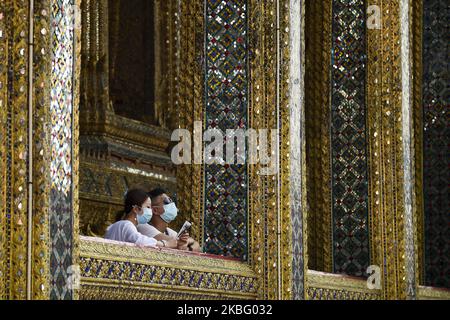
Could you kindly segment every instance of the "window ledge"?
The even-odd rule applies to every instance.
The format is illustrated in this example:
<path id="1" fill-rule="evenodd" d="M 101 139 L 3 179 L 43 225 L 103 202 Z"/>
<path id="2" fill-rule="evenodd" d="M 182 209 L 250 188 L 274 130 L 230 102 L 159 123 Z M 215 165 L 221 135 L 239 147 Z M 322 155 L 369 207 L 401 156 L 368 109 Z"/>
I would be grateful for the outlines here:
<path id="1" fill-rule="evenodd" d="M 450 290 L 445 288 L 428 287 L 424 286 L 419 286 L 418 289 L 417 295 L 419 300 L 450 300 Z"/>
<path id="2" fill-rule="evenodd" d="M 80 237 L 80 249 L 81 289 L 79 293 L 80 299 L 224 299 L 257 299 L 257 279 L 255 274 L 248 264 L 233 259 L 212 255 L 167 249 L 149 248 L 141 248 L 133 244 L 88 237 Z"/>
<path id="3" fill-rule="evenodd" d="M 317 300 L 345 300 L 349 299 L 360 300 L 376 300 L 381 299 L 381 290 L 372 290 L 367 287 L 367 279 L 355 277 L 345 275 L 333 274 L 309 270 L 308 271 L 306 280 L 308 299 Z"/>

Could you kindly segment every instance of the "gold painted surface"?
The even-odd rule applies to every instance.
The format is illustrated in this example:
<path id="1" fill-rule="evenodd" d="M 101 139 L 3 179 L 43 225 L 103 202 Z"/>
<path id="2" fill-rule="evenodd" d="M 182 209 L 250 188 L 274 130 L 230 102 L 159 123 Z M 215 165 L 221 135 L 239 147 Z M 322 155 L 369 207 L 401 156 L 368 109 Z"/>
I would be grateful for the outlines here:
<path id="1" fill-rule="evenodd" d="M 450 300 L 450 290 L 448 289 L 435 288 L 422 286 L 418 286 L 417 299 L 420 300 Z"/>
<path id="2" fill-rule="evenodd" d="M 258 174 L 261 167 L 259 163 L 248 166 L 248 176 L 249 182 L 248 203 L 249 249 L 249 263 L 254 271 L 258 276 L 259 286 L 260 290 L 258 294 L 258 299 L 263 299 L 267 297 L 266 293 L 268 289 L 267 274 L 267 259 L 265 249 L 265 232 L 264 227 L 266 222 L 265 217 L 265 208 L 264 203 L 265 199 L 266 181 L 265 177 Z M 264 122 L 264 106 L 265 88 L 264 49 L 261 45 L 264 39 L 263 25 L 264 21 L 262 1 L 250 1 L 248 9 L 249 14 L 248 19 L 249 30 L 259 30 L 262 32 L 250 32 L 249 37 L 249 47 L 254 53 L 249 60 L 249 67 L 251 71 L 250 83 L 253 89 L 249 93 L 248 123 L 249 127 L 255 129 L 265 127 Z"/>
<path id="3" fill-rule="evenodd" d="M 48 299 L 50 290 L 50 248 L 51 242 L 49 228 L 49 206 L 51 182 L 49 178 L 50 174 L 50 168 L 49 164 L 51 160 L 50 135 L 47 129 L 50 122 L 50 97 L 51 83 L 50 79 L 51 65 L 52 40 L 50 34 L 51 5 L 49 0 L 35 2 L 34 13 L 34 56 L 33 77 L 34 95 L 33 104 L 34 114 L 33 121 L 34 125 L 33 158 L 33 219 L 32 248 L 32 299 L 37 300 Z"/>
<path id="4" fill-rule="evenodd" d="M 179 128 L 186 129 L 191 133 L 191 140 L 194 141 L 194 121 L 200 121 L 205 128 L 203 113 L 204 104 L 203 95 L 203 91 L 204 67 L 202 63 L 204 51 L 204 32 L 203 28 L 204 22 L 204 12 L 203 1 L 197 0 L 180 2 L 180 16 L 178 21 L 179 43 L 180 47 L 178 51 L 179 55 L 177 77 L 179 79 L 180 87 L 176 101 L 179 118 Z M 178 206 L 185 217 L 193 223 L 192 234 L 203 246 L 204 236 L 203 229 L 204 218 L 203 220 L 204 210 L 203 206 L 204 200 L 204 176 L 203 165 L 194 163 L 190 165 L 178 165 L 176 176 L 177 180 Z M 192 161 L 194 161 L 194 156 L 192 152 Z"/>
<path id="5" fill-rule="evenodd" d="M 257 0 L 249 2 L 248 15 L 249 33 L 249 50 L 255 53 L 250 57 L 250 79 L 251 87 L 248 113 L 249 127 L 256 130 L 265 128 L 270 130 L 277 128 L 277 120 L 279 116 L 276 112 L 277 94 L 276 70 L 277 66 L 276 37 L 276 4 Z M 278 181 L 278 175 L 271 176 L 259 175 L 261 169 L 265 167 L 258 162 L 258 164 L 248 166 L 249 178 L 249 211 L 248 216 L 250 247 L 249 261 L 259 278 L 259 299 L 277 299 L 279 288 L 278 284 L 277 237 L 277 217 L 279 206 L 277 193 Z M 272 150 L 276 146 L 271 145 L 270 135 L 268 138 L 269 146 L 268 150 Z"/>
<path id="6" fill-rule="evenodd" d="M 132 293 L 137 293 L 140 298 L 163 298 L 181 299 L 187 295 L 193 298 L 214 298 L 255 299 L 257 294 L 256 279 L 253 272 L 247 264 L 235 260 L 211 258 L 205 255 L 185 254 L 172 250 L 166 250 L 139 248 L 133 245 L 106 242 L 90 238 L 83 238 L 81 240 L 81 267 L 82 273 L 80 297 L 94 299 L 135 299 Z M 112 290 L 110 286 L 120 287 L 122 290 Z"/>
<path id="7" fill-rule="evenodd" d="M 290 299 L 292 284 L 291 274 L 292 250 L 292 242 L 290 192 L 289 177 L 290 173 L 289 120 L 289 61 L 290 57 L 289 46 L 289 9 L 290 1 L 281 1 L 278 8 L 276 4 L 262 1 L 250 1 L 248 9 L 249 49 L 252 53 L 249 57 L 250 79 L 250 91 L 248 113 L 248 127 L 255 130 L 269 129 L 268 135 L 273 130 L 279 128 L 279 140 L 278 151 L 281 160 L 278 164 L 279 171 L 274 175 L 269 176 L 259 175 L 261 169 L 266 167 L 259 163 L 248 165 L 249 190 L 248 195 L 249 200 L 248 209 L 249 241 L 249 262 L 259 278 L 260 287 L 259 298 L 264 299 Z M 280 32 L 279 39 L 277 33 L 277 8 L 279 12 L 280 29 L 287 32 Z M 269 136 L 269 150 L 273 151 L 276 146 L 271 144 Z M 280 219 L 280 226 L 278 226 L 278 214 Z M 278 44 L 281 49 L 278 53 Z"/>
<path id="8" fill-rule="evenodd" d="M 13 58 L 12 67 L 14 82 L 12 85 L 11 114 L 12 139 L 11 140 L 12 164 L 11 171 L 12 183 L 10 192 L 11 198 L 11 250 L 11 269 L 10 298 L 16 300 L 26 299 L 27 261 L 27 225 L 28 221 L 27 216 L 28 196 L 27 175 L 28 169 L 27 165 L 28 133 L 27 127 L 28 115 L 28 65 L 29 3 L 25 0 L 15 0 L 13 3 L 14 10 L 9 13 L 13 15 L 12 34 L 13 44 L 11 54 Z"/>
<path id="9" fill-rule="evenodd" d="M 280 29 L 282 30 L 280 40 L 280 89 L 279 97 L 280 99 L 280 114 L 278 115 L 281 127 L 280 138 L 280 161 L 279 165 L 280 171 L 279 175 L 280 183 L 280 198 L 279 200 L 281 213 L 280 248 L 281 286 L 280 291 L 281 295 L 277 299 L 290 300 L 292 297 L 292 258 L 293 250 L 292 245 L 291 206 L 290 187 L 291 189 L 290 178 L 291 173 L 290 166 L 290 157 L 291 153 L 290 144 L 290 99 L 289 95 L 290 89 L 290 41 L 289 37 L 290 19 L 290 9 L 289 11 L 290 0 L 284 0 L 280 2 Z"/>
<path id="10" fill-rule="evenodd" d="M 277 70 L 277 36 L 276 30 L 277 22 L 277 11 L 276 2 L 271 2 L 263 1 L 263 21 L 264 39 L 261 44 L 264 54 L 264 62 L 260 67 L 264 68 L 264 78 L 265 94 L 263 102 L 263 128 L 270 130 L 277 129 L 277 123 L 279 115 L 277 112 L 278 95 Z M 267 285 L 266 298 L 270 300 L 278 299 L 279 295 L 278 268 L 278 255 L 277 234 L 278 230 L 277 225 L 277 215 L 280 214 L 278 187 L 279 182 L 279 174 L 269 176 L 265 176 L 266 184 L 266 189 L 262 190 L 265 196 L 265 224 L 266 228 L 265 239 L 265 253 L 267 258 L 266 263 L 266 277 Z M 277 146 L 272 144 L 271 138 L 268 138 L 268 150 L 273 151 Z"/>
<path id="11" fill-rule="evenodd" d="M 331 17 L 332 11 L 331 6 L 332 0 L 324 1 L 306 1 L 305 33 L 306 49 L 305 94 L 306 138 L 306 168 L 308 212 L 307 225 L 308 237 L 308 268 L 332 273 L 332 226 L 331 195 L 330 132 L 331 91 L 329 86 L 330 82 L 331 50 L 331 31 L 332 25 Z"/>
<path id="12" fill-rule="evenodd" d="M 378 0 L 370 4 L 380 6 L 382 14 L 382 29 L 369 29 L 367 34 L 368 48 L 367 100 L 368 112 L 369 144 L 370 166 L 371 170 L 369 187 L 372 254 L 373 263 L 384 267 L 383 278 L 383 296 L 387 299 L 406 299 L 405 254 L 405 242 L 403 174 L 402 119 L 401 57 L 400 46 L 400 10 L 398 1 L 384 1 Z"/>
<path id="13" fill-rule="evenodd" d="M 6 299 L 9 294 L 7 291 L 7 282 L 9 277 L 7 265 L 11 261 L 7 254 L 9 245 L 7 238 L 8 229 L 6 216 L 7 208 L 7 196 L 8 192 L 7 181 L 7 169 L 8 171 L 7 156 L 10 150 L 7 150 L 7 141 L 8 105 L 8 45 L 10 32 L 7 21 L 11 4 L 9 0 L 0 2 L 0 90 L 0 260 L 2 261 L 0 264 L 0 300 Z"/>
<path id="14" fill-rule="evenodd" d="M 102 115 L 101 119 L 91 120 L 90 119 L 95 116 L 91 110 L 85 110 L 82 107 L 81 116 L 82 135 L 98 135 L 110 137 L 119 141 L 123 140 L 142 147 L 159 152 L 164 152 L 169 145 L 170 138 L 170 134 L 168 130 L 163 128 L 147 124 L 117 115 L 110 111 L 105 111 Z"/>
<path id="15" fill-rule="evenodd" d="M 74 20 L 75 24 L 74 35 L 74 54 L 73 99 L 73 122 L 72 135 L 73 139 L 72 152 L 72 164 L 73 168 L 72 179 L 72 184 L 73 228 L 72 238 L 73 240 L 72 247 L 73 245 L 72 257 L 74 265 L 79 265 L 80 261 L 80 200 L 79 196 L 80 184 L 80 155 L 79 148 L 80 142 L 79 138 L 80 132 L 79 116 L 80 100 L 80 87 L 81 65 L 82 22 L 80 15 L 75 15 Z M 79 297 L 78 292 L 74 289 L 73 294 L 73 299 L 78 301 Z M 75 5 L 77 9 L 80 9 L 82 0 L 75 0 Z"/>
<path id="16" fill-rule="evenodd" d="M 413 109 L 413 134 L 414 144 L 413 148 L 414 152 L 414 179 L 415 183 L 414 188 L 415 191 L 413 208 L 414 212 L 414 222 L 416 238 L 415 248 L 416 272 L 417 277 L 416 281 L 417 285 L 424 284 L 425 265 L 424 258 L 424 245 L 425 241 L 423 189 L 423 117 L 422 84 L 423 79 L 422 58 L 422 50 L 423 6 L 422 1 L 411 1 L 412 15 L 411 33 L 412 43 L 412 83 L 413 89 L 412 93 Z"/>
<path id="17" fill-rule="evenodd" d="M 367 281 L 363 279 L 314 271 L 309 270 L 307 274 L 306 287 L 306 298 L 310 300 L 341 300 L 345 299 L 352 300 L 377 300 L 381 299 L 382 294 L 381 290 L 372 290 L 367 288 Z"/>

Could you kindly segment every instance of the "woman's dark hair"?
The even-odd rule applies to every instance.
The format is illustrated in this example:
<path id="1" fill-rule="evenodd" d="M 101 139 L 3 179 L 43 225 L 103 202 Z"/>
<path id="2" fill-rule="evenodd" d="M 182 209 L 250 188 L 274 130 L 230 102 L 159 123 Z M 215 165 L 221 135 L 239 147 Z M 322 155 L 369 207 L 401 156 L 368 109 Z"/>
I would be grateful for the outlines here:
<path id="1" fill-rule="evenodd" d="M 131 212 L 134 206 L 138 206 L 138 207 L 142 206 L 145 201 L 149 198 L 149 196 L 144 190 L 140 189 L 132 189 L 134 190 L 129 190 L 126 195 L 124 201 L 124 209 L 123 211 L 119 211 L 116 215 L 116 222 L 122 220 L 124 216 L 125 216 Z"/>

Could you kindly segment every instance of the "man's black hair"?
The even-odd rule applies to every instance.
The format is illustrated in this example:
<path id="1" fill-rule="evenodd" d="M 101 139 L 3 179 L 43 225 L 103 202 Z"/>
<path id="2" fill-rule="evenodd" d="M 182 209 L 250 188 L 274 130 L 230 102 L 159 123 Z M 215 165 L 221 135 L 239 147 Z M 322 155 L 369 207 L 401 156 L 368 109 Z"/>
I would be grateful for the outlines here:
<path id="1" fill-rule="evenodd" d="M 164 189 L 160 188 L 156 188 L 152 190 L 148 193 L 149 196 L 152 200 L 157 197 L 161 195 L 166 193 L 166 191 Z"/>

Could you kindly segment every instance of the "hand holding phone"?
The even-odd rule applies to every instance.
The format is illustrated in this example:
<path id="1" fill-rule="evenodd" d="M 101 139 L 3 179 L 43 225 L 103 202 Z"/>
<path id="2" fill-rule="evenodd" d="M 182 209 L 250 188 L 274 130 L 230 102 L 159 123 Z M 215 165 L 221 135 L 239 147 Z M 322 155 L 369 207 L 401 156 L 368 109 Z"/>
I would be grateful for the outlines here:
<path id="1" fill-rule="evenodd" d="M 192 225 L 190 222 L 186 221 L 183 225 L 181 229 L 180 230 L 177 235 L 177 239 L 179 239 L 181 235 L 187 232 L 189 232 L 190 229 Z"/>

